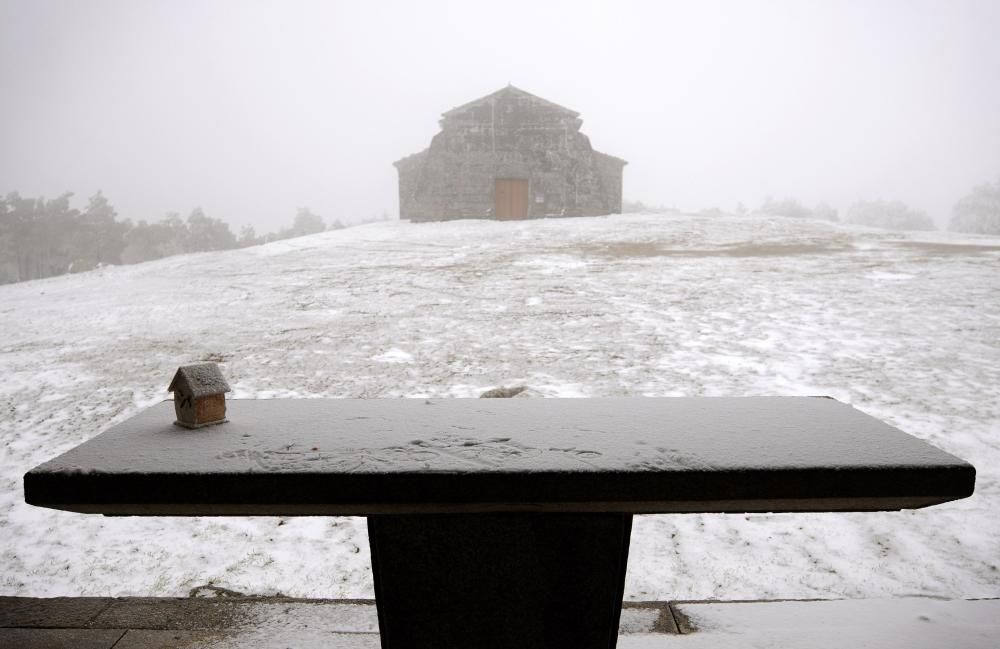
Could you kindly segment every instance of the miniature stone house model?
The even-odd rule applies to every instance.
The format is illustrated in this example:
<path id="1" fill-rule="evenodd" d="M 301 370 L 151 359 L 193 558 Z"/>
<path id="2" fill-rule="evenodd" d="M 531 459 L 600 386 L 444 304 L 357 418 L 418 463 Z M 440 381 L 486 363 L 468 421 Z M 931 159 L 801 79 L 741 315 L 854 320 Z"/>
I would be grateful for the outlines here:
<path id="1" fill-rule="evenodd" d="M 179 367 L 167 390 L 173 392 L 176 418 L 175 424 L 189 428 L 194 428 L 226 422 L 225 393 L 231 390 L 216 363 L 201 363 Z"/>
<path id="2" fill-rule="evenodd" d="M 588 137 L 580 132 L 580 114 L 509 85 L 503 89 L 444 113 L 440 122 L 441 130 L 432 140 L 429 148 L 393 163 L 399 174 L 400 218 L 415 221 L 434 221 L 469 218 L 514 219 L 568 216 L 594 216 L 621 212 L 624 160 L 593 150 Z"/>

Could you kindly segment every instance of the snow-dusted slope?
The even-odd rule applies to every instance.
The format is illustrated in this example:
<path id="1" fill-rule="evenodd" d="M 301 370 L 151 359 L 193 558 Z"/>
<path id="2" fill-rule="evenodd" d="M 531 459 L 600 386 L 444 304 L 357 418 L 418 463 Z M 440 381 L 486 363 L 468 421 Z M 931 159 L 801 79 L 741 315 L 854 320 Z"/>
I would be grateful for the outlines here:
<path id="1" fill-rule="evenodd" d="M 372 597 L 364 519 L 117 519 L 57 512 L 24 506 L 20 478 L 26 470 L 161 399 L 177 365 L 204 359 L 220 360 L 237 397 L 473 397 L 491 386 L 525 383 L 542 396 L 832 395 L 974 463 L 979 471 L 977 494 L 971 499 L 916 512 L 865 514 L 651 516 L 635 519 L 626 597 L 640 599 L 848 597 L 926 594 L 971 597 L 1000 593 L 1000 241 L 930 233 L 906 234 L 783 219 L 721 219 L 628 215 L 619 217 L 525 222 L 382 223 L 226 253 L 193 255 L 0 288 L 0 594 L 180 595 L 205 582 L 245 592 L 331 597 Z"/>

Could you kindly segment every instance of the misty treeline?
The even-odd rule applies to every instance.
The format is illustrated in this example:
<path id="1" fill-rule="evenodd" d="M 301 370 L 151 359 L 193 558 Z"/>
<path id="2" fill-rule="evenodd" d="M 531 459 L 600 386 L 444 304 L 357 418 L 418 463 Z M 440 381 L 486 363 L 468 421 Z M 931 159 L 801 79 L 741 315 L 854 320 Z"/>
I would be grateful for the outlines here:
<path id="1" fill-rule="evenodd" d="M 948 229 L 955 232 L 1000 235 L 1000 179 L 993 183 L 986 183 L 975 187 L 954 205 Z M 871 201 L 857 201 L 846 210 L 843 216 L 843 222 L 887 229 L 912 230 L 937 230 L 934 220 L 925 212 L 911 207 L 900 201 L 875 200 Z M 741 203 L 730 213 L 718 208 L 701 209 L 698 215 L 711 217 L 732 214 L 740 216 L 755 214 L 835 221 L 841 221 L 838 211 L 824 202 L 810 208 L 794 198 L 776 199 L 768 196 L 756 210 L 749 210 Z M 681 211 L 671 208 L 650 206 L 637 201 L 623 203 L 623 212 L 653 212 L 668 213 Z"/>
<path id="2" fill-rule="evenodd" d="M 936 229 L 933 219 L 925 212 L 915 209 L 899 201 L 872 200 L 874 201 L 857 201 L 847 208 L 843 216 L 843 222 L 887 229 L 916 230 L 932 230 Z M 814 208 L 807 208 L 794 199 L 786 199 L 778 201 L 769 198 L 765 200 L 759 211 L 764 214 L 797 218 L 812 218 L 833 221 L 841 220 L 838 211 L 825 203 L 821 203 Z"/>
<path id="3" fill-rule="evenodd" d="M 16 191 L 0 198 L 0 284 L 41 278 L 93 269 L 102 265 L 138 263 L 183 253 L 232 249 L 321 232 L 327 229 L 324 219 L 301 207 L 289 227 L 258 237 L 251 226 L 244 226 L 237 237 L 223 220 L 206 215 L 202 209 L 196 207 L 185 220 L 173 212 L 156 222 L 121 220 L 107 198 L 100 191 L 88 199 L 82 210 L 71 206 L 72 192 L 53 199 L 21 197 Z M 338 220 L 328 229 L 338 229 L 344 227 Z"/>

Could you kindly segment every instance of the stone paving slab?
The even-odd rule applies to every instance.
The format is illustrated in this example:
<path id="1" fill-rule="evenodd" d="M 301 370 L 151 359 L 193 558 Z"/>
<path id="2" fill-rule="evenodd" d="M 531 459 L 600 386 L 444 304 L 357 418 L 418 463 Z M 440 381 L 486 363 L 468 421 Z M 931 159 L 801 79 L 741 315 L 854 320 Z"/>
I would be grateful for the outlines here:
<path id="1" fill-rule="evenodd" d="M 189 631 L 171 630 L 129 629 L 113 649 L 196 649 L 200 647 L 210 647 L 214 644 L 218 645 L 226 639 L 226 632 L 217 630 L 213 631 L 207 630 Z M 253 649 L 268 649 L 266 646 Z"/>
<path id="2" fill-rule="evenodd" d="M 301 600 L 285 598 L 54 598 L 32 598 L 4 597 L 0 600 L 0 627 L 42 627 L 169 630 L 210 630 L 239 628 L 254 624 L 276 624 L 283 619 L 288 623 L 346 633 L 378 633 L 377 611 L 373 600 Z M 678 633 L 668 604 L 664 602 L 625 602 L 620 625 L 622 633 Z"/>
<path id="3" fill-rule="evenodd" d="M 16 649 L 112 649 L 125 633 L 123 629 L 114 630 L 110 629 L 55 629 L 33 628 L 0 628 L 0 648 Z"/>
<path id="4" fill-rule="evenodd" d="M 239 627 L 247 621 L 239 605 L 228 602 L 212 600 L 153 598 L 129 598 L 115 601 L 92 621 L 91 626 L 95 628 L 109 628 L 179 630 L 222 629 Z"/>
<path id="5" fill-rule="evenodd" d="M 137 630 L 129 630 L 113 649 L 381 649 L 380 638 L 377 633 L 331 633 L 308 629 L 277 631 L 264 628 L 237 630 L 211 631 Z"/>
<path id="6" fill-rule="evenodd" d="M 372 600 L 287 600 L 266 598 L 184 599 L 156 598 L 128 598 L 115 601 L 91 623 L 93 628 L 116 628 L 166 630 L 203 630 L 240 629 L 253 626 L 295 627 L 321 629 L 331 632 L 362 633 L 378 633 L 377 611 Z"/>
<path id="7" fill-rule="evenodd" d="M 40 598 L 6 597 L 0 597 L 0 627 L 40 627 L 83 628 L 114 602 L 113 598 L 70 597 Z"/>
<path id="8" fill-rule="evenodd" d="M 643 633 L 668 633 L 675 634 L 679 632 L 671 609 L 668 602 L 645 601 L 647 602 L 624 602 L 620 620 L 619 631 L 620 635 Z"/>
<path id="9" fill-rule="evenodd" d="M 313 648 L 379 649 L 376 606 L 372 600 L 300 600 L 285 598 L 61 598 L 45 599 L 4 597 L 0 599 L 0 648 L 159 649 L 226 649 L 244 647 L 259 649 Z M 623 607 L 618 648 L 623 649 L 836 649 L 863 647 L 867 649 L 997 649 L 1000 645 L 1000 599 L 976 600 L 937 600 L 922 597 L 890 600 L 762 601 L 750 602 L 626 602 Z"/>

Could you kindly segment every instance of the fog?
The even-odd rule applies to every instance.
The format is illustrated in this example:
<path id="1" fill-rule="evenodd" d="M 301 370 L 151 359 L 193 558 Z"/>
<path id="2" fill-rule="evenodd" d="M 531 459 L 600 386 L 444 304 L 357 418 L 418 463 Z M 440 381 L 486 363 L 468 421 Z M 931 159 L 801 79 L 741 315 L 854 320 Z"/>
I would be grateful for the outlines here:
<path id="1" fill-rule="evenodd" d="M 0 2 L 0 191 L 52 197 L 73 190 L 79 201 L 101 188 L 124 218 L 156 220 L 169 211 L 185 215 L 199 205 L 211 216 L 264 231 L 289 223 L 299 206 L 344 223 L 398 214 L 395 160 L 428 146 L 442 112 L 510 84 L 580 112 L 595 148 L 626 159 L 624 198 L 685 209 L 754 207 L 769 195 L 830 204 L 842 210 L 855 200 L 899 199 L 929 213 L 943 226 L 953 203 L 973 186 L 1000 177 L 1000 2 L 577 2 L 438 3 L 58 2 Z"/>
<path id="2" fill-rule="evenodd" d="M 393 512 L 392 470 L 455 474 L 455 465 L 487 487 L 510 468 L 554 486 L 558 475 L 683 476 L 718 487 L 735 475 L 764 476 L 728 489 L 725 510 L 905 506 L 969 492 L 933 469 L 926 484 L 955 486 L 933 492 L 889 479 L 911 461 L 939 462 L 924 441 L 977 467 L 975 496 L 916 512 L 637 515 L 622 598 L 630 601 L 927 598 L 1000 598 L 1000 400 L 1000 223 L 1000 0 L 848 2 L 331 2 L 0 0 L 0 596 L 182 597 L 206 593 L 372 600 L 375 583 L 365 518 L 354 516 L 156 516 L 199 508 L 190 491 L 210 474 L 171 470 L 172 415 L 117 455 L 130 481 L 153 463 L 188 482 L 158 485 L 144 516 L 79 516 L 37 507 L 29 471 L 76 445 L 163 402 L 179 365 L 217 362 L 231 389 L 230 428 L 206 431 L 196 464 L 227 479 L 271 473 L 387 480 L 367 501 L 376 513 Z M 565 423 L 524 425 L 496 438 L 488 427 L 421 424 L 399 444 L 378 420 L 299 428 L 295 417 L 276 416 L 283 437 L 244 438 L 233 431 L 264 426 L 243 407 L 284 410 L 292 400 L 411 400 L 417 408 L 516 391 L 534 414 L 539 403 L 617 397 L 636 400 L 684 397 L 827 397 L 856 410 L 896 428 L 916 438 L 895 467 L 891 436 L 885 457 L 849 446 L 840 416 L 814 422 L 798 414 L 773 428 L 730 425 L 681 445 L 659 432 L 703 428 L 643 410 L 630 427 L 651 426 L 648 446 L 630 432 L 596 447 Z M 451 152 L 491 141 L 484 185 L 494 190 L 466 211 L 405 209 L 411 220 L 472 213 L 495 218 L 424 224 L 399 221 L 396 161 L 429 146 L 442 113 L 509 84 L 579 112 L 594 149 L 625 159 L 624 199 L 698 214 L 653 210 L 604 218 L 502 220 L 514 216 L 598 214 L 618 206 L 618 163 L 590 153 L 575 131 L 550 129 L 528 145 L 543 174 L 519 176 L 520 148 L 505 146 L 503 114 L 489 134 L 477 124 L 412 169 L 446 170 Z M 641 512 L 658 505 L 627 485 L 588 504 L 563 485 L 564 503 L 549 494 L 523 506 L 533 511 L 622 508 L 635 496 Z M 823 478 L 793 497 L 804 476 L 838 474 L 838 467 L 872 473 L 849 488 Z M 728 435 L 747 435 L 760 456 L 715 460 Z M 114 508 L 114 473 L 69 503 L 85 512 L 87 492 Z M 325 502 L 307 495 L 299 505 L 261 504 L 263 514 L 321 512 Z M 441 501 L 472 512 L 502 493 L 439 495 Z M 95 479 L 84 464 L 56 464 L 56 482 Z M 926 231 L 949 224 L 952 205 L 979 186 L 953 233 Z M 345 455 L 324 441 L 342 432 L 358 452 Z M 458 175 L 450 197 L 474 194 L 475 183 Z M 0 599 L 0 616 L 31 605 Z M 800 211 L 731 214 L 763 205 Z M 675 509 L 714 503 L 707 491 Z M 530 124 L 577 124 L 533 115 Z M 269 643 L 242 637 L 234 645 L 263 647 Z M 361 504 L 325 513 L 365 513 Z M 361 227 L 325 227 L 387 218 Z M 739 424 L 741 409 L 721 416 Z"/>

